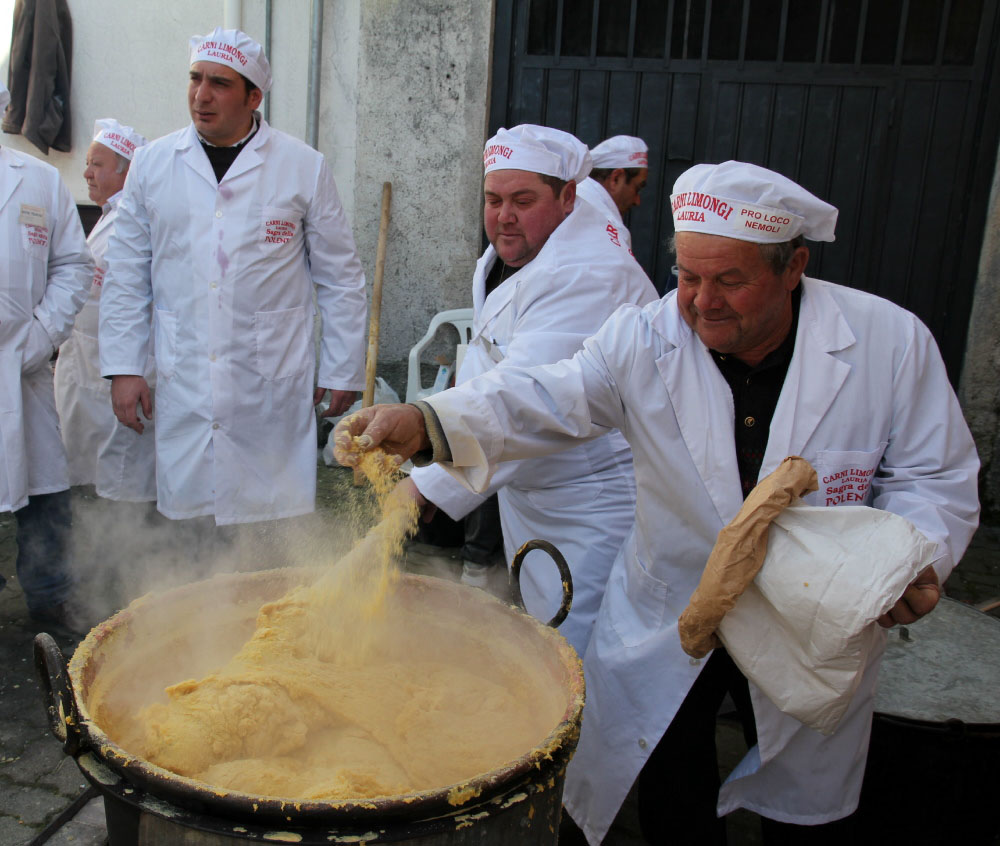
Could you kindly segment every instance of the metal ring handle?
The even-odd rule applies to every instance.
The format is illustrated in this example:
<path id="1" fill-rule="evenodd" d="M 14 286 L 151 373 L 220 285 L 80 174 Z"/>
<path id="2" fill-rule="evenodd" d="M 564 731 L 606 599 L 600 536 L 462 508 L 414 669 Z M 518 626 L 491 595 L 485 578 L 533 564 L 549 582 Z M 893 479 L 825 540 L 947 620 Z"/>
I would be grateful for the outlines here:
<path id="1" fill-rule="evenodd" d="M 46 704 L 50 729 L 53 735 L 62 743 L 64 751 L 75 758 L 83 747 L 79 713 L 65 658 L 55 641 L 49 634 L 43 632 L 35 636 L 34 643 L 34 659 L 35 667 L 47 700 Z"/>
<path id="2" fill-rule="evenodd" d="M 528 552 L 538 549 L 547 553 L 555 563 L 559 571 L 562 582 L 562 598 L 559 610 L 547 625 L 554 628 L 558 627 L 566 618 L 571 610 L 573 597 L 573 581 L 569 567 L 564 557 L 554 545 L 547 541 L 536 539 L 525 542 L 518 550 L 512 560 L 510 576 L 513 598 L 517 606 L 524 610 L 524 605 L 520 587 L 520 575 L 522 563 Z"/>

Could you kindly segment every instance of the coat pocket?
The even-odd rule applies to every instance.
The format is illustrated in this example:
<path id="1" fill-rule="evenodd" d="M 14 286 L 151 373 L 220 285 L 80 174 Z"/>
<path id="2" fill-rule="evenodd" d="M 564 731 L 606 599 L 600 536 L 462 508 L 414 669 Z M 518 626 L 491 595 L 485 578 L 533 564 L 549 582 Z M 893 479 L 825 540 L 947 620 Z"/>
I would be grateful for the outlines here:
<path id="1" fill-rule="evenodd" d="M 258 237 L 258 248 L 267 255 L 273 255 L 280 252 L 286 252 L 294 249 L 293 243 L 302 240 L 302 214 L 297 211 L 275 207 L 264 207 Z"/>
<path id="2" fill-rule="evenodd" d="M 47 260 L 49 252 L 50 231 L 47 226 L 24 223 L 20 225 L 23 249 L 28 258 L 43 261 Z"/>
<path id="3" fill-rule="evenodd" d="M 847 451 L 829 450 L 819 451 L 813 463 L 816 470 L 819 488 L 812 499 L 805 500 L 811 504 L 822 506 L 855 505 L 869 505 L 872 498 L 871 485 L 887 443 L 883 441 L 877 449 Z"/>
<path id="4" fill-rule="evenodd" d="M 276 311 L 256 312 L 254 316 L 255 355 L 258 372 L 266 379 L 273 380 L 300 375 L 310 367 L 312 360 L 311 312 L 303 306 Z"/>
<path id="5" fill-rule="evenodd" d="M 177 357 L 177 313 L 157 308 L 154 312 L 154 349 L 156 350 L 157 376 L 165 380 L 171 379 L 174 373 Z"/>
<path id="6" fill-rule="evenodd" d="M 622 576 L 616 580 L 613 576 L 608 586 L 604 602 L 611 624 L 625 647 L 637 646 L 661 630 L 665 618 L 670 588 L 668 584 L 652 576 L 635 555 L 633 550 L 626 548 L 623 568 L 615 568 Z"/>
<path id="7" fill-rule="evenodd" d="M 22 360 L 21 371 L 22 375 L 31 373 L 48 364 L 55 350 L 50 338 L 38 318 L 33 318 L 30 324 Z"/>

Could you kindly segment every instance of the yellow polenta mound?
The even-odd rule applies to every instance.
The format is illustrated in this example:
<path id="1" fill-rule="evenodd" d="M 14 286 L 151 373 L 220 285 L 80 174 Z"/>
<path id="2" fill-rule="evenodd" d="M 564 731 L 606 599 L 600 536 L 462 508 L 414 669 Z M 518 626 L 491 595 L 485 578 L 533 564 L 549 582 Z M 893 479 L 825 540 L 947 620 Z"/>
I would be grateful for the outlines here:
<path id="1" fill-rule="evenodd" d="M 123 747 L 158 765 L 215 786 L 261 795 L 306 800 L 355 800 L 446 787 L 501 766 L 537 746 L 559 722 L 565 702 L 521 660 L 523 645 L 497 637 L 486 621 L 473 628 L 442 613 L 433 613 L 395 589 L 399 583 L 396 565 L 403 541 L 418 519 L 413 503 L 389 496 L 396 462 L 378 452 L 365 454 L 360 465 L 376 487 L 383 518 L 351 552 L 310 585 L 297 587 L 259 609 L 255 633 L 226 665 L 201 679 L 184 681 L 166 688 L 166 701 L 150 704 L 107 729 Z"/>

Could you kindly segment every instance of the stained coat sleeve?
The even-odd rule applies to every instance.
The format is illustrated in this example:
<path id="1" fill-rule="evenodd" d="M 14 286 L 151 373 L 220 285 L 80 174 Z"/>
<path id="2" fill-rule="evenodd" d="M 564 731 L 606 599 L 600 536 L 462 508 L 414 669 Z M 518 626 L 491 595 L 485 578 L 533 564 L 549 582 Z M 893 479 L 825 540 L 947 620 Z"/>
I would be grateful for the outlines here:
<path id="1" fill-rule="evenodd" d="M 101 376 L 144 374 L 150 346 L 152 325 L 152 302 L 151 265 L 152 258 L 151 225 L 145 204 L 140 161 L 144 151 L 139 149 L 127 176 L 123 194 L 105 256 L 107 264 L 100 301 L 99 340 Z"/>
<path id="2" fill-rule="evenodd" d="M 305 241 L 312 280 L 316 288 L 322 327 L 318 380 L 319 386 L 343 390 L 361 390 L 364 386 L 366 307 L 365 278 L 352 233 L 341 203 L 334 180 L 324 159 L 319 168 L 313 202 L 308 211 L 304 228 Z"/>

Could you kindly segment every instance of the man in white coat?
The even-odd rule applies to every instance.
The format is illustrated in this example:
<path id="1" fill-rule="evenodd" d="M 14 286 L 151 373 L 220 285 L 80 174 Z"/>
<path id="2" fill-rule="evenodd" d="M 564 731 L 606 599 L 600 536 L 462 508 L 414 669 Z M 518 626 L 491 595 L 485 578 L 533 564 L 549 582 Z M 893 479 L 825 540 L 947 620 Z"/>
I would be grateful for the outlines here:
<path id="1" fill-rule="evenodd" d="M 614 566 L 584 662 L 588 692 L 580 743 L 567 774 L 565 804 L 592 844 L 600 843 L 637 777 L 642 828 L 649 842 L 725 842 L 721 816 L 741 806 L 763 816 L 766 842 L 850 843 L 850 815 L 857 806 L 865 763 L 881 649 L 877 649 L 836 732 L 824 736 L 784 714 L 741 675 L 721 648 L 705 660 L 690 659 L 681 648 L 676 623 L 697 584 L 718 532 L 738 513 L 746 491 L 789 455 L 801 455 L 813 465 L 821 482 L 849 470 L 871 482 L 851 501 L 901 514 L 938 547 L 938 555 L 879 623 L 910 623 L 934 607 L 943 581 L 962 555 L 978 520 L 977 454 L 932 335 L 914 315 L 874 295 L 803 276 L 809 253 L 802 238 L 832 241 L 837 211 L 780 174 L 745 163 L 694 166 L 678 178 L 672 197 L 680 286 L 653 306 L 620 308 L 572 359 L 544 367 L 498 371 L 428 399 L 422 406 L 382 406 L 366 411 L 336 434 L 340 444 L 348 431 L 404 455 L 427 447 L 473 489 L 482 488 L 497 462 L 557 450 L 616 428 L 626 435 L 635 456 L 637 499 L 635 528 Z M 757 742 L 720 788 L 715 758 L 714 727 L 716 710 L 728 688 L 741 692 Z M 834 507 L 843 501 L 823 483 L 805 502 Z"/>
<path id="2" fill-rule="evenodd" d="M 631 235 L 622 218 L 632 207 L 640 205 L 640 193 L 647 184 L 648 174 L 648 146 L 641 138 L 619 134 L 605 140 L 591 150 L 593 168 L 589 176 L 578 186 L 578 196 L 602 209 L 620 230 L 622 238 L 631 249 Z"/>
<path id="3" fill-rule="evenodd" d="M 66 338 L 86 297 L 94 270 L 77 210 L 56 169 L 32 157 L 0 147 L 0 225 L 4 246 L 0 265 L 0 511 L 15 512 L 17 548 L 16 570 L 32 618 L 47 629 L 62 633 L 80 630 L 70 607 L 73 582 L 67 545 L 71 522 L 66 456 L 59 432 L 50 361 L 58 345 Z M 0 82 L 0 113 L 10 100 L 6 87 Z"/>
<path id="4" fill-rule="evenodd" d="M 157 382 L 156 427 L 157 499 L 159 512 L 173 519 L 213 516 L 218 525 L 292 517 L 314 511 L 316 476 L 316 423 L 313 407 L 331 389 L 328 416 L 342 413 L 363 385 L 366 298 L 363 272 L 334 181 L 322 154 L 269 126 L 255 110 L 271 83 L 270 67 L 259 44 L 240 31 L 216 29 L 211 35 L 191 39 L 188 102 L 193 124 L 138 149 L 133 160 L 109 246 L 100 313 L 101 375 L 112 377 L 112 402 L 119 421 L 141 433 L 153 410 L 144 372 L 154 334 Z M 318 380 L 313 339 L 314 289 L 322 323 Z"/>
<path id="5" fill-rule="evenodd" d="M 478 263 L 473 281 L 474 323 L 472 339 L 456 381 L 460 384 L 493 369 L 558 361 L 573 354 L 620 304 L 646 305 L 656 299 L 655 290 L 603 211 L 575 199 L 575 189 L 591 168 L 587 147 L 571 134 L 544 126 L 522 125 L 500 131 L 486 143 L 484 154 L 484 226 L 490 244 Z M 496 491 L 506 557 L 509 562 L 522 544 L 537 537 L 554 543 L 570 565 L 574 591 L 572 610 L 559 629 L 580 653 L 584 652 L 612 563 L 631 526 L 634 512 L 634 482 L 630 452 L 621 433 L 614 432 L 555 456 L 510 463 L 500 468 L 484 491 L 472 492 L 439 467 L 416 468 L 403 486 L 415 491 L 421 503 L 433 503 L 455 520 L 464 517 Z M 544 621 L 553 617 L 561 604 L 562 582 L 559 572 L 543 552 L 528 553 L 520 578 L 526 608 Z"/>
<path id="6" fill-rule="evenodd" d="M 152 436 L 153 420 L 147 422 L 145 436 L 119 423 L 111 406 L 109 381 L 101 377 L 98 344 L 98 321 L 101 293 L 107 265 L 105 255 L 130 164 L 135 151 L 146 143 L 146 139 L 132 128 L 110 118 L 96 120 L 84 173 L 90 199 L 102 209 L 102 214 L 86 240 L 96 265 L 88 300 L 77 316 L 71 335 L 61 346 L 55 369 L 55 396 L 68 460 L 70 485 L 95 485 L 99 495 L 109 499 L 148 503 L 156 499 L 154 442 Z M 153 357 L 149 356 L 143 375 L 151 389 L 155 382 Z"/>

